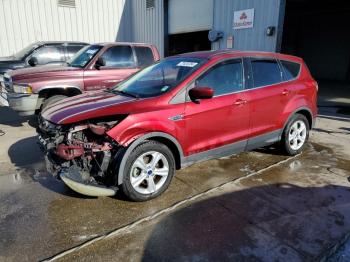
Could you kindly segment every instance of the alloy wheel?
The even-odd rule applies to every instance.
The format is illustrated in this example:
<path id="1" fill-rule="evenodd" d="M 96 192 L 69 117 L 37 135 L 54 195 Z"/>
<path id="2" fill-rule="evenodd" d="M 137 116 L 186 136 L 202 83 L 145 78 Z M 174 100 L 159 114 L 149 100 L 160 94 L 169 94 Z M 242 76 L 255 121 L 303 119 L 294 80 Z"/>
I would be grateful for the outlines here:
<path id="1" fill-rule="evenodd" d="M 162 153 L 155 151 L 149 151 L 139 156 L 134 162 L 131 168 L 130 173 L 130 181 L 132 186 L 138 193 L 143 194 L 151 194 L 159 190 L 165 183 L 169 174 L 169 164 L 166 158 Z"/>
<path id="2" fill-rule="evenodd" d="M 300 120 L 298 120 L 292 125 L 289 131 L 288 140 L 290 147 L 294 150 L 298 150 L 304 145 L 307 135 L 307 130 L 306 126 L 304 122 Z"/>

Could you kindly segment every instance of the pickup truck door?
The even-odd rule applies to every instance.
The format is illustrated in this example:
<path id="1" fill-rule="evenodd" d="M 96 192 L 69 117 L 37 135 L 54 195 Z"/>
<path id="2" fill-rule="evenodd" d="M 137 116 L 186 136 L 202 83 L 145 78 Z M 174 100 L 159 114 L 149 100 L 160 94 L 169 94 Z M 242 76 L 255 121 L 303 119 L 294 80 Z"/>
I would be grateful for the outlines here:
<path id="1" fill-rule="evenodd" d="M 85 90 L 88 91 L 103 89 L 109 88 L 114 86 L 132 74 L 138 71 L 139 69 L 136 65 L 135 58 L 131 46 L 125 45 L 119 45 L 110 47 L 104 51 L 101 55 L 105 62 L 105 66 L 102 66 L 98 68 L 93 67 L 84 71 L 84 82 Z"/>

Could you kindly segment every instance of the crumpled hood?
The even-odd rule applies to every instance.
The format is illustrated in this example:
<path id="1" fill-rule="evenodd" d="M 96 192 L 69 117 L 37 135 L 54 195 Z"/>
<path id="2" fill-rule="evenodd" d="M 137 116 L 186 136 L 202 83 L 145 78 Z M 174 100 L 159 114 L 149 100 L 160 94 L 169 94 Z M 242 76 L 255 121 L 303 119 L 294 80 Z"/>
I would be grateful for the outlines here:
<path id="1" fill-rule="evenodd" d="M 71 72 L 72 74 L 80 72 L 82 70 L 79 68 L 56 65 L 45 65 L 43 66 L 31 67 L 20 69 L 13 71 L 11 71 L 10 76 L 11 76 L 13 81 L 17 81 L 23 79 L 28 79 L 48 77 L 63 76 L 67 76 L 67 73 Z"/>
<path id="2" fill-rule="evenodd" d="M 66 124 L 73 123 L 98 117 L 103 116 L 110 115 L 123 114 L 127 113 L 127 108 L 125 105 L 126 103 L 131 104 L 138 99 L 131 97 L 122 95 L 118 95 L 113 93 L 102 91 L 95 91 L 93 92 L 87 92 L 84 94 L 65 99 L 54 104 L 50 107 L 47 108 L 41 113 L 44 119 L 56 124 Z"/>

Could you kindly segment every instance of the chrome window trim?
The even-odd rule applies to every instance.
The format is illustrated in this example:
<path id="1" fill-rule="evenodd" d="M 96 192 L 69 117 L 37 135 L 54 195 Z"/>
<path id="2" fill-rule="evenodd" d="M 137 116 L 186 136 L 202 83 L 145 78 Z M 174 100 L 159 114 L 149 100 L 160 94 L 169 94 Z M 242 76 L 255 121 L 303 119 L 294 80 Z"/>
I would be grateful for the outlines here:
<path id="1" fill-rule="evenodd" d="M 291 61 L 293 60 L 274 58 L 276 57 L 253 56 L 249 56 L 245 57 L 244 56 L 240 57 L 232 57 L 224 59 L 219 61 L 209 68 L 208 68 L 202 72 L 201 73 L 197 78 L 193 80 L 185 87 L 177 92 L 177 94 L 170 99 L 169 104 L 178 104 L 190 102 L 192 101 L 186 99 L 184 102 L 172 103 L 173 100 L 176 100 L 177 95 L 181 93 L 183 89 L 188 89 L 196 80 L 206 72 L 219 63 L 224 61 L 237 59 L 242 61 L 243 73 L 243 86 L 244 86 L 243 90 L 233 92 L 212 97 L 215 98 L 229 95 L 236 94 L 244 92 L 263 88 L 276 86 L 276 85 L 288 83 L 297 80 L 300 76 L 303 68 L 303 64 L 299 62 Z M 244 58 L 248 58 L 248 59 L 252 58 L 259 59 L 265 59 L 276 60 L 277 63 L 280 68 L 282 74 L 282 69 L 279 64 L 279 61 L 285 61 L 295 63 L 300 65 L 300 69 L 298 74 L 295 78 L 288 80 L 282 81 L 274 84 L 261 86 L 257 87 L 248 88 L 247 85 L 247 80 L 245 76 Z M 188 95 L 188 91 L 190 90 L 186 90 L 186 98 Z M 251 63 L 251 61 L 248 62 Z"/>

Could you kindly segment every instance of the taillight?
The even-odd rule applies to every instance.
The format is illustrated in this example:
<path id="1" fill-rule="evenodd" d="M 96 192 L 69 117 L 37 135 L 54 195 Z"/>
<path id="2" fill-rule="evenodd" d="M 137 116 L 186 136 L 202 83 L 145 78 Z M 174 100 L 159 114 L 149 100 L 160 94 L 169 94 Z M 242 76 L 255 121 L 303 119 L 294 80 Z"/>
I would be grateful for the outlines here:
<path id="1" fill-rule="evenodd" d="M 314 87 L 315 85 L 317 92 L 319 88 L 319 87 L 317 82 L 315 80 L 314 82 Z"/>

